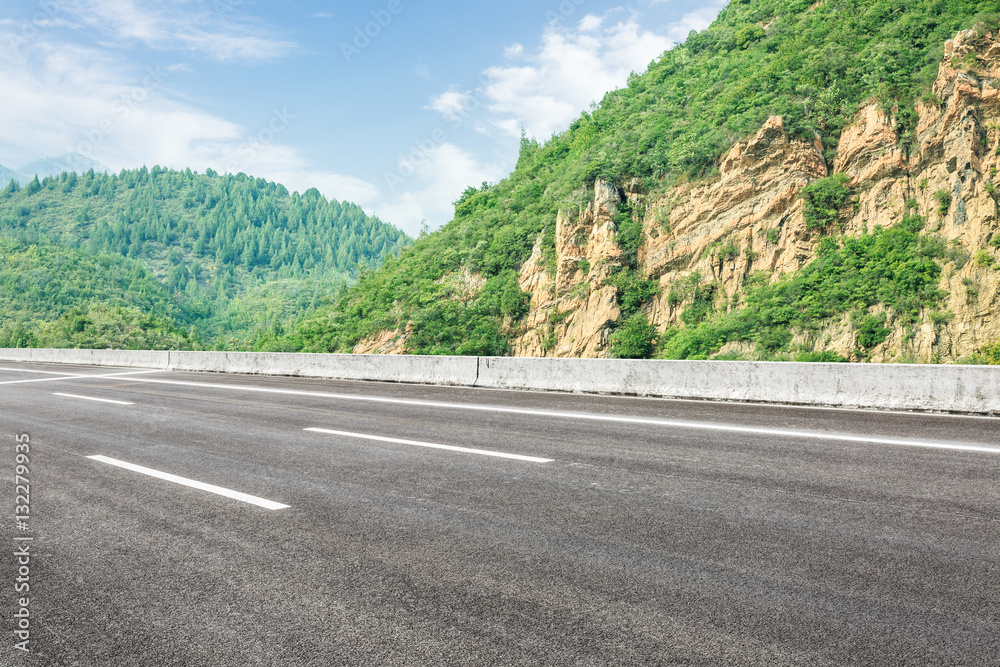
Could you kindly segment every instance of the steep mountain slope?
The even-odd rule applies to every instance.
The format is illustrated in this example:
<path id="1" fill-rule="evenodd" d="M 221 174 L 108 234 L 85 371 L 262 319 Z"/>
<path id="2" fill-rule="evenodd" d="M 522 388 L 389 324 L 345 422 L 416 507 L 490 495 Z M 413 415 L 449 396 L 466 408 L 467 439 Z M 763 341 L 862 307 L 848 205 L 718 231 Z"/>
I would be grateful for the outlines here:
<path id="1" fill-rule="evenodd" d="M 711 28 L 688 39 L 545 145 L 524 139 L 516 172 L 499 184 L 466 191 L 456 205 L 456 218 L 442 230 L 422 240 L 274 346 L 285 349 L 586 356 L 955 360 L 975 354 L 998 335 L 991 249 L 996 217 L 992 201 L 994 122 L 995 35 L 1000 24 L 1000 2 L 845 0 L 749 0 L 731 3 Z M 956 41 L 945 45 L 959 30 L 979 26 Z"/>
<path id="2" fill-rule="evenodd" d="M 30 180 L 22 187 L 13 182 L 0 193 L 0 237 L 9 249 L 0 260 L 0 299 L 17 303 L 0 314 L 0 326 L 19 324 L 39 331 L 70 309 L 94 305 L 135 307 L 176 324 L 211 346 L 249 348 L 255 337 L 274 335 L 320 303 L 323 295 L 354 280 L 360 268 L 378 266 L 387 254 L 395 253 L 409 241 L 401 231 L 365 214 L 357 205 L 326 200 L 316 190 L 291 195 L 282 186 L 242 175 L 226 176 L 169 171 L 157 167 L 108 175 L 91 171 Z M 27 300 L 18 287 L 24 279 L 23 259 L 34 245 L 54 261 L 30 267 L 30 275 L 38 276 L 39 291 Z M 144 278 L 120 292 L 99 285 L 122 285 L 121 274 L 131 275 L 138 270 Z M 83 267 L 94 275 L 94 289 L 86 289 L 78 279 Z"/>

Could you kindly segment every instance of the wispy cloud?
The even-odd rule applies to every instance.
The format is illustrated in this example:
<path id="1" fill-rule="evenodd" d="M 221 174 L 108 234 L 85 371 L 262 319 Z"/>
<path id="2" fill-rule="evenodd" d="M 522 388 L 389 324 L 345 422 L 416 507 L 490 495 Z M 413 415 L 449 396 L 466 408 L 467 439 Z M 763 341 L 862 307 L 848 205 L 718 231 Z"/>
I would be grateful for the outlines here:
<path id="1" fill-rule="evenodd" d="M 437 96 L 433 97 L 430 104 L 424 109 L 437 111 L 450 121 L 454 123 L 458 123 L 462 121 L 465 115 L 465 110 L 476 104 L 474 95 L 469 92 L 461 92 L 454 90 L 450 90 Z"/>
<path id="2" fill-rule="evenodd" d="M 644 71 L 651 62 L 693 30 L 702 29 L 709 25 L 727 0 L 708 0 L 705 7 L 682 17 L 679 21 L 657 30 L 645 29 L 637 16 L 620 18 L 624 10 L 613 10 L 604 15 L 586 14 L 574 22 L 563 21 L 551 23 L 544 30 L 540 47 L 531 50 L 516 42 L 503 50 L 504 63 L 482 71 L 481 83 L 474 91 L 454 85 L 432 98 L 425 108 L 440 113 L 453 128 L 464 124 L 481 134 L 493 135 L 503 153 L 509 153 L 512 138 L 519 137 L 522 129 L 542 140 L 566 128 L 591 102 L 601 100 L 606 92 L 625 84 L 630 73 Z M 465 187 L 484 181 L 494 182 L 503 176 L 511 165 L 485 163 L 451 142 L 436 149 L 434 160 L 425 160 L 419 175 L 406 183 L 404 192 L 388 204 L 380 204 L 380 212 L 413 232 L 417 220 L 424 216 L 437 223 L 449 218 L 452 211 L 450 204 Z"/>
<path id="3" fill-rule="evenodd" d="M 0 49 L 0 87 L 8 103 L 0 105 L 0 146 L 4 147 L 1 163 L 20 164 L 44 155 L 59 155 L 76 151 L 116 170 L 144 165 L 245 172 L 279 182 L 301 191 L 317 186 L 325 196 L 354 201 L 362 205 L 375 203 L 376 187 L 360 179 L 331 172 L 312 164 L 299 149 L 281 143 L 280 132 L 296 121 L 285 111 L 272 112 L 272 116 L 289 116 L 276 125 L 266 113 L 258 127 L 245 127 L 171 96 L 170 84 L 178 66 L 139 68 L 122 59 L 116 52 L 50 41 L 41 36 L 26 45 L 22 58 Z M 0 41 L 8 37 L 0 29 Z"/>
<path id="4" fill-rule="evenodd" d="M 219 62 L 270 60 L 284 56 L 296 48 L 296 43 L 277 38 L 262 21 L 239 10 L 241 3 L 230 0 L 147 0 L 139 4 L 134 0 L 64 0 L 60 7 L 83 25 L 100 32 L 107 45 L 114 46 L 129 46 L 139 43 L 157 50 L 201 53 Z"/>
<path id="5" fill-rule="evenodd" d="M 551 25 L 544 31 L 541 47 L 532 54 L 518 43 L 508 47 L 504 54 L 509 64 L 492 67 L 483 72 L 483 85 L 477 92 L 489 112 L 491 125 L 507 135 L 517 137 L 523 127 L 531 135 L 544 139 L 565 128 L 593 101 L 600 100 L 607 91 L 624 84 L 630 71 L 643 71 L 649 63 L 673 44 L 668 37 L 644 29 L 633 19 L 613 22 L 606 16 L 586 15 L 574 25 Z M 473 93 L 459 93 L 453 89 L 432 99 L 430 106 L 452 120 Z"/>
<path id="6" fill-rule="evenodd" d="M 691 31 L 700 31 L 709 26 L 723 8 L 728 4 L 729 0 L 709 0 L 701 7 L 684 15 L 680 20 L 669 26 L 667 36 L 677 43 L 683 42 L 688 36 Z"/>
<path id="7" fill-rule="evenodd" d="M 451 217 L 454 202 L 466 187 L 486 181 L 493 182 L 504 176 L 505 166 L 499 163 L 484 164 L 469 152 L 450 142 L 445 142 L 426 153 L 407 186 L 398 196 L 382 200 L 376 206 L 376 211 L 381 218 L 391 222 L 410 234 L 419 233 L 421 222 L 426 219 L 433 227 Z M 401 157 L 401 163 L 407 159 Z"/>

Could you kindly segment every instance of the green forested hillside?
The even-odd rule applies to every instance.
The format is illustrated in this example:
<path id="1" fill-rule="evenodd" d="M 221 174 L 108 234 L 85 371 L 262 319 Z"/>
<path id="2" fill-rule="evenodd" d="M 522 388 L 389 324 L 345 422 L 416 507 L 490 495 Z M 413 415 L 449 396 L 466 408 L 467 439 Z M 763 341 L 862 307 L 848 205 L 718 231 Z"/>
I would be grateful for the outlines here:
<path id="1" fill-rule="evenodd" d="M 54 343 L 50 326 L 72 311 L 79 316 L 92 305 L 96 308 L 122 308 L 130 312 L 157 313 L 156 328 L 175 331 L 177 322 L 184 320 L 184 314 L 169 292 L 142 263 L 114 255 L 105 254 L 94 256 L 71 247 L 21 239 L 13 235 L 0 236 L 0 347 L 29 347 L 44 341 Z M 188 344 L 187 335 L 179 332 L 176 344 L 169 347 L 185 348 Z"/>
<path id="2" fill-rule="evenodd" d="M 282 186 L 250 177 L 170 171 L 154 167 L 114 175 L 65 173 L 56 178 L 35 179 L 22 186 L 12 181 L 0 194 L 0 328 L 11 333 L 18 325 L 39 335 L 71 309 L 98 305 L 105 319 L 115 312 L 130 320 L 133 308 L 152 314 L 211 346 L 247 348 L 263 336 L 275 336 L 340 286 L 353 281 L 360 270 L 378 266 L 386 255 L 398 252 L 408 241 L 401 231 L 367 215 L 356 205 L 327 200 L 314 190 L 292 195 Z"/>
<path id="3" fill-rule="evenodd" d="M 654 194 L 680 181 L 712 178 L 723 152 L 737 140 L 757 130 L 770 115 L 781 115 L 793 136 L 821 137 L 829 162 L 835 157 L 842 128 L 862 104 L 874 101 L 897 111 L 902 148 L 908 151 L 916 125 L 915 100 L 928 95 L 946 41 L 959 30 L 1000 18 L 1000 0 L 733 0 L 709 29 L 688 38 L 583 115 L 565 132 L 541 144 L 525 137 L 515 171 L 500 183 L 469 188 L 456 203 L 455 218 L 440 231 L 422 239 L 288 334 L 267 344 L 288 350 L 347 351 L 365 337 L 385 329 L 407 330 L 411 352 L 504 354 L 528 309 L 513 277 L 544 230 L 543 255 L 554 262 L 554 221 L 559 208 L 574 210 L 588 202 L 595 177 L 623 184 L 636 177 Z M 634 260 L 641 238 L 626 210 L 619 222 L 619 240 L 627 258 L 614 277 L 623 311 L 635 312 L 654 287 L 637 273 Z M 444 275 L 464 269 L 487 278 L 486 288 L 475 297 L 458 299 Z M 685 356 L 688 346 L 676 345 L 674 355 Z"/>

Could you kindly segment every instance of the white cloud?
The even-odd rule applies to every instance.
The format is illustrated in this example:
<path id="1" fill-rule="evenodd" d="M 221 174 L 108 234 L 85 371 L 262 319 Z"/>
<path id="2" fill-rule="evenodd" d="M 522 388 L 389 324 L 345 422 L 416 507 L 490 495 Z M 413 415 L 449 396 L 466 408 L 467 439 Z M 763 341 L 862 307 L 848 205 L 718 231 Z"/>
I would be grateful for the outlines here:
<path id="1" fill-rule="evenodd" d="M 170 77 L 177 68 L 137 70 L 105 52 L 64 43 L 49 43 L 40 36 L 26 45 L 25 59 L 16 61 L 12 53 L 0 49 L 0 86 L 8 103 L 0 105 L 0 146 L 4 147 L 2 163 L 17 166 L 43 155 L 55 156 L 75 151 L 117 170 L 157 164 L 170 168 L 243 172 L 283 183 L 291 189 L 303 191 L 314 186 L 329 197 L 367 204 L 374 203 L 378 188 L 362 180 L 318 169 L 307 161 L 299 150 L 281 143 L 281 133 L 296 121 L 288 110 L 278 110 L 255 128 L 247 128 L 169 96 Z M 0 42 L 8 37 L 0 32 Z"/>
<path id="2" fill-rule="evenodd" d="M 587 15 L 580 20 L 575 28 L 551 24 L 543 35 L 541 48 L 535 53 L 527 53 L 521 44 L 506 48 L 505 57 L 520 59 L 524 64 L 492 67 L 483 73 L 485 82 L 479 92 L 489 112 L 492 125 L 508 135 L 519 137 L 523 127 L 533 136 L 543 139 L 566 128 L 592 101 L 600 100 L 606 92 L 624 84 L 630 72 L 644 70 L 650 61 L 662 54 L 672 43 L 667 37 L 643 29 L 632 19 L 609 24 L 604 16 Z M 471 95 L 451 91 L 433 99 L 431 107 L 454 121 L 460 101 L 468 102 Z"/>
<path id="3" fill-rule="evenodd" d="M 579 23 L 579 30 L 582 32 L 593 32 L 597 30 L 602 26 L 604 19 L 605 18 L 593 15 L 586 15 Z"/>
<path id="4" fill-rule="evenodd" d="M 504 53 L 504 58 L 511 60 L 516 59 L 522 56 L 524 52 L 524 45 L 516 43 L 505 48 Z"/>
<path id="5" fill-rule="evenodd" d="M 462 93 L 454 90 L 450 90 L 431 99 L 431 104 L 423 108 L 436 111 L 442 114 L 445 118 L 454 123 L 460 123 L 467 115 L 469 109 L 473 108 L 478 104 L 474 96 L 471 92 Z"/>
<path id="6" fill-rule="evenodd" d="M 483 72 L 483 86 L 475 92 L 458 93 L 455 88 L 434 98 L 428 108 L 439 112 L 452 122 L 469 115 L 459 113 L 481 103 L 487 108 L 489 124 L 506 136 L 519 137 L 523 128 L 532 136 L 544 140 L 554 133 L 565 130 L 574 119 L 593 102 L 602 100 L 605 93 L 625 84 L 630 73 L 644 71 L 651 62 L 676 43 L 684 40 L 690 31 L 705 29 L 729 0 L 709 0 L 704 7 L 689 13 L 659 31 L 644 29 L 635 16 L 614 22 L 611 18 L 619 9 L 604 15 L 587 14 L 574 27 L 557 22 L 550 24 L 543 33 L 541 46 L 534 52 L 529 52 L 520 44 L 514 44 L 504 49 L 504 59 L 518 63 L 492 67 Z M 484 130 L 481 123 L 476 131 Z"/>
<path id="7" fill-rule="evenodd" d="M 702 7 L 692 12 L 686 14 L 678 21 L 668 26 L 667 36 L 676 43 L 681 43 L 685 41 L 691 31 L 701 31 L 708 27 L 715 19 L 723 8 L 728 4 L 729 0 L 710 0 Z"/>
<path id="8" fill-rule="evenodd" d="M 274 38 L 260 21 L 249 15 L 239 11 L 240 1 L 226 0 L 198 3 L 194 7 L 190 2 L 162 0 L 146 0 L 140 4 L 133 0 L 65 0 L 60 9 L 76 17 L 83 25 L 99 31 L 115 46 L 128 46 L 138 42 L 157 50 L 199 52 L 221 62 L 237 60 L 257 61 L 274 59 L 287 54 L 297 46 L 293 43 Z"/>
<path id="9" fill-rule="evenodd" d="M 605 93 L 625 84 L 631 71 L 640 72 L 693 29 L 700 30 L 708 26 L 728 0 L 710 0 L 706 6 L 657 31 L 642 28 L 637 17 L 612 22 L 613 11 L 605 15 L 586 15 L 572 27 L 553 21 L 543 33 L 541 46 L 532 53 L 521 44 L 513 44 L 504 49 L 503 56 L 508 63 L 484 70 L 482 87 L 465 93 L 457 85 L 432 99 L 426 108 L 437 111 L 455 127 L 468 123 L 475 112 L 475 122 L 467 126 L 478 134 L 494 136 L 502 152 L 509 152 L 512 137 L 519 137 L 522 129 L 541 140 L 567 128 L 592 101 L 602 100 Z M 504 177 L 512 164 L 486 164 L 454 144 L 442 145 L 433 160 L 424 163 L 420 172 L 404 185 L 405 192 L 387 203 L 380 203 L 377 213 L 411 233 L 418 231 L 421 218 L 428 218 L 432 226 L 452 218 L 452 203 L 467 186 Z"/>
<path id="10" fill-rule="evenodd" d="M 453 143 L 445 142 L 426 152 L 418 165 L 414 165 L 415 172 L 407 181 L 403 192 L 380 203 L 375 209 L 379 217 L 396 225 L 411 235 L 419 233 L 422 221 L 427 220 L 432 229 L 450 219 L 454 211 L 453 203 L 468 186 L 477 185 L 484 181 L 494 182 L 504 175 L 505 166 L 501 164 L 483 164 L 471 154 Z M 398 165 L 402 173 L 409 173 L 410 159 L 402 156 Z"/>
<path id="11" fill-rule="evenodd" d="M 192 32 L 177 35 L 178 44 L 183 46 L 186 50 L 202 52 L 219 61 L 224 62 L 237 60 L 248 61 L 277 59 L 285 55 L 296 46 L 292 42 L 279 42 L 266 38 L 249 35 L 232 35 L 204 32 Z"/>

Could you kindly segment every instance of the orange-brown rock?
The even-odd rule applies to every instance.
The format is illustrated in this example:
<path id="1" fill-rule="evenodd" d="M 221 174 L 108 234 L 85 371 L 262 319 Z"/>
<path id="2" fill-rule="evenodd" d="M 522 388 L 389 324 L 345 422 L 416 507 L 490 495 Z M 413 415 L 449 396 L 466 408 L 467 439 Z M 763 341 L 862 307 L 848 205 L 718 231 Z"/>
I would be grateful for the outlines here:
<path id="1" fill-rule="evenodd" d="M 973 254 L 979 249 L 996 254 L 988 243 L 998 228 L 997 202 L 990 190 L 1000 158 L 1000 45 L 995 36 L 964 32 L 948 43 L 934 90 L 941 104 L 918 104 L 919 123 L 910 147 L 897 134 L 895 117 L 877 105 L 865 106 L 843 132 L 833 164 L 828 167 L 820 142 L 790 138 L 780 117 L 771 117 L 755 135 L 735 145 L 721 160 L 717 179 L 709 182 L 682 183 L 646 202 L 645 239 L 640 256 L 641 272 L 661 283 L 661 293 L 645 310 L 659 330 L 678 324 L 685 304 L 677 302 L 694 278 L 716 283 L 722 299 L 732 299 L 752 272 L 764 270 L 776 279 L 807 264 L 814 256 L 817 236 L 806 231 L 800 194 L 805 185 L 834 173 L 848 174 L 855 194 L 853 206 L 837 221 L 847 235 L 898 223 L 913 200 L 934 231 Z M 545 268 L 533 261 L 522 268 L 522 285 L 532 288 L 532 309 L 515 353 L 536 356 L 606 356 L 609 322 L 616 319 L 615 289 L 605 284 L 609 272 L 619 261 L 611 219 L 621 200 L 643 201 L 642 188 L 633 181 L 621 189 L 598 181 L 592 206 L 581 212 L 561 212 L 555 222 L 558 260 L 554 284 L 543 279 Z M 949 361 L 975 352 L 984 342 L 1000 339 L 1000 272 L 970 260 L 960 267 L 949 263 L 941 287 L 950 294 L 941 314 L 916 326 L 896 326 L 888 340 L 871 354 L 873 360 Z M 804 348 L 833 350 L 855 359 L 856 340 L 847 317 L 817 335 L 799 334 L 794 343 Z M 952 203 L 945 215 L 939 215 L 938 191 L 951 193 Z M 752 346 L 742 344 L 723 349 L 753 357 Z"/>
<path id="2" fill-rule="evenodd" d="M 353 349 L 353 354 L 377 354 L 400 355 L 406 353 L 405 341 L 405 337 L 398 332 L 394 331 L 382 331 L 359 342 Z"/>

